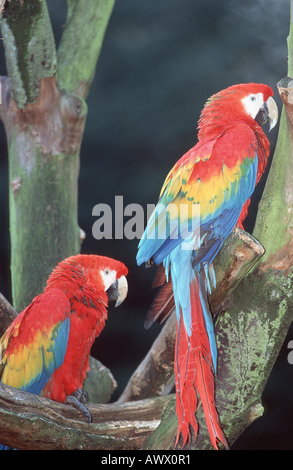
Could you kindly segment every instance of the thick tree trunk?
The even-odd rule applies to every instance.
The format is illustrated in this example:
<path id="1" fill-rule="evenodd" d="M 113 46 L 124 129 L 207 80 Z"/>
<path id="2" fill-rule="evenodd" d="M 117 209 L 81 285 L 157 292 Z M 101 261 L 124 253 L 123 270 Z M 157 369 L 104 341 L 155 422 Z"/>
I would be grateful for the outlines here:
<path id="1" fill-rule="evenodd" d="M 35 104 L 27 104 L 25 109 L 18 108 L 14 100 L 9 100 L 10 90 L 8 79 L 2 82 L 7 105 L 3 119 L 5 125 L 8 142 L 9 160 L 11 261 L 13 304 L 19 312 L 31 302 L 32 298 L 42 291 L 49 273 L 61 259 L 79 252 L 79 229 L 77 223 L 77 181 L 79 169 L 79 149 L 86 113 L 86 107 L 82 100 L 76 96 L 61 93 L 57 90 L 55 77 L 41 79 L 40 100 Z"/>
<path id="2" fill-rule="evenodd" d="M 11 263 L 13 305 L 18 312 L 31 302 L 32 298 L 42 291 L 49 273 L 61 259 L 79 252 L 81 238 L 77 218 L 77 186 L 79 170 L 79 152 L 82 139 L 87 109 L 84 99 L 92 81 L 104 34 L 115 0 L 69 1 L 67 20 L 57 56 L 53 34 L 45 0 L 18 1 L 12 0 L 6 3 L 1 25 L 1 29 L 4 41 L 8 78 L 2 78 L 2 97 L 1 116 L 7 133 L 9 159 Z"/>

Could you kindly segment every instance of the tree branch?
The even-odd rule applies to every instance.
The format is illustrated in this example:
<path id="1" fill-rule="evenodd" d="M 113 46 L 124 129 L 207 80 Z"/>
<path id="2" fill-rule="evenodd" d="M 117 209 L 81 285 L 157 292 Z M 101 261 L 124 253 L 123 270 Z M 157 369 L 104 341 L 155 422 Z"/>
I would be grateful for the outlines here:
<path id="1" fill-rule="evenodd" d="M 16 318 L 17 314 L 17 313 L 12 306 L 5 297 L 4 297 L 2 293 L 0 293 L 0 337 L 1 337 L 8 327 L 12 321 Z"/>
<path id="2" fill-rule="evenodd" d="M 110 370 L 106 367 L 99 361 L 91 356 L 90 356 L 89 360 L 90 364 L 90 369 L 87 373 L 87 375 L 83 385 L 83 390 L 86 392 L 89 403 L 106 403 L 110 402 L 111 396 L 113 392 L 117 386 L 117 383 L 112 374 Z"/>
<path id="3" fill-rule="evenodd" d="M 64 89 L 85 98 L 87 94 L 94 76 L 96 65 L 101 49 L 105 33 L 114 4 L 114 0 L 67 0 L 68 6 L 67 22 L 63 33 L 58 51 L 58 60 L 57 81 L 60 89 Z"/>
<path id="4" fill-rule="evenodd" d="M 92 415 L 93 423 L 89 424 L 83 420 L 79 412 L 70 406 L 52 401 L 48 399 L 8 387 L 0 383 L 0 442 L 4 445 L 19 449 L 42 450 L 71 450 L 75 449 L 86 450 L 140 449 L 146 437 L 158 426 L 165 405 L 171 400 L 171 396 L 130 403 L 120 404 L 97 405 L 89 404 L 88 407 Z"/>
<path id="5" fill-rule="evenodd" d="M 10 78 L 12 95 L 19 109 L 24 108 L 28 102 L 37 102 L 39 98 L 40 82 L 42 78 L 52 77 L 56 71 L 56 55 L 55 42 L 47 7 L 45 0 L 33 0 L 27 1 L 11 0 L 6 3 L 1 22 L 1 29 L 5 51 L 6 63 L 8 74 Z"/>
<path id="6" fill-rule="evenodd" d="M 6 1 L 7 0 L 0 0 L 0 17 L 3 13 L 4 8 Z"/>
<path id="7" fill-rule="evenodd" d="M 293 256 L 293 213 L 292 209 L 293 191 L 293 138 L 292 105 L 289 98 L 292 98 L 292 79 L 287 77 L 293 77 L 293 0 L 290 0 L 290 28 L 287 40 L 288 48 L 288 76 L 277 84 L 279 93 L 283 103 L 283 107 L 280 121 L 278 137 L 273 159 L 263 195 L 259 205 L 259 209 L 256 220 L 254 235 L 257 239 L 261 240 L 266 249 L 266 253 L 262 261 L 263 265 L 263 269 L 271 268 L 288 270 L 292 266 Z"/>

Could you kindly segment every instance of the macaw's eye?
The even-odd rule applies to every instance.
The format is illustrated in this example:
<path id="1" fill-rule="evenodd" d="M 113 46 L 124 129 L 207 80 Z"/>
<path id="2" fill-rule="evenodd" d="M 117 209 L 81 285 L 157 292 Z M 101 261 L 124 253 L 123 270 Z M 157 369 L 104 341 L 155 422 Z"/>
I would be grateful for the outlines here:
<path id="1" fill-rule="evenodd" d="M 109 269 L 105 269 L 104 272 L 104 273 L 107 277 L 110 273 L 110 270 Z"/>
<path id="2" fill-rule="evenodd" d="M 250 99 L 252 102 L 257 100 L 256 99 L 256 98 L 253 94 L 250 98 Z"/>

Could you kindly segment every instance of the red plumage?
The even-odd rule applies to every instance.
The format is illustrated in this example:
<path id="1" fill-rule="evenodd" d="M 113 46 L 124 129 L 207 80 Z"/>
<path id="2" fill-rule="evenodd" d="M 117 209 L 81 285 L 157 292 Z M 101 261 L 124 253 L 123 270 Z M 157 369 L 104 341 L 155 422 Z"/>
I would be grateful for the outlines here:
<path id="1" fill-rule="evenodd" d="M 67 396 L 73 393 L 82 386 L 89 368 L 89 357 L 91 348 L 96 337 L 98 337 L 104 327 L 107 317 L 108 297 L 101 276 L 100 271 L 107 268 L 117 270 L 117 279 L 127 274 L 127 269 L 122 263 L 109 258 L 87 255 L 78 255 L 74 261 L 74 257 L 59 264 L 47 281 L 47 286 L 45 291 L 49 291 L 55 287 L 62 289 L 70 300 L 71 309 L 70 320 L 70 329 L 66 354 L 63 363 L 52 375 L 41 394 L 56 401 L 64 402 Z M 82 258 L 84 263 L 79 263 Z"/>
<path id="2" fill-rule="evenodd" d="M 123 301 L 127 293 L 127 284 L 126 279 L 127 269 L 123 263 L 106 257 L 93 255 L 77 255 L 66 259 L 59 263 L 50 276 L 43 293 L 36 297 L 32 302 L 12 323 L 0 341 L 0 380 L 5 384 L 45 396 L 59 402 L 65 402 L 67 397 L 75 393 L 78 389 L 82 389 L 84 380 L 89 369 L 89 357 L 91 348 L 95 339 L 101 333 L 107 318 L 108 296 L 118 304 Z"/>
<path id="3" fill-rule="evenodd" d="M 197 436 L 198 426 L 194 411 L 197 407 L 197 391 L 200 397 L 212 445 L 217 448 L 218 442 L 222 442 L 227 447 L 227 443 L 225 437 L 221 429 L 215 404 L 214 393 L 214 378 L 209 339 L 207 334 L 199 292 L 199 286 L 197 275 L 190 285 L 191 310 L 192 326 L 192 333 L 189 337 L 183 323 L 182 314 L 177 325 L 177 332 L 176 336 L 174 369 L 175 373 L 175 381 L 177 393 L 176 398 L 176 411 L 178 418 L 178 428 L 176 445 L 182 437 L 181 445 L 186 446 L 191 438 L 190 426 L 193 428 L 194 436 Z"/>

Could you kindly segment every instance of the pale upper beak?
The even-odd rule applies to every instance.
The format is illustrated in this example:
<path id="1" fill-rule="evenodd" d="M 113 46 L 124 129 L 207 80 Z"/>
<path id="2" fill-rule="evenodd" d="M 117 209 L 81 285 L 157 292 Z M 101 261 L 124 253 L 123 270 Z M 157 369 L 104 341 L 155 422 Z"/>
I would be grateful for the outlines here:
<path id="1" fill-rule="evenodd" d="M 122 303 L 125 299 L 127 295 L 128 289 L 128 284 L 125 276 L 123 275 L 118 279 L 109 287 L 107 291 L 108 299 L 110 301 L 116 301 L 115 303 L 115 307 L 117 307 L 122 304 Z"/>
<path id="2" fill-rule="evenodd" d="M 278 108 L 276 104 L 276 103 L 272 97 L 268 97 L 270 98 L 267 100 L 268 113 L 269 121 L 269 131 L 271 131 L 275 126 L 278 120 Z"/>
<path id="3" fill-rule="evenodd" d="M 259 125 L 263 126 L 267 122 L 269 122 L 269 131 L 271 131 L 275 126 L 278 120 L 278 109 L 276 103 L 272 97 L 269 97 L 267 101 L 263 104 L 258 113 L 255 119 L 259 124 Z"/>

